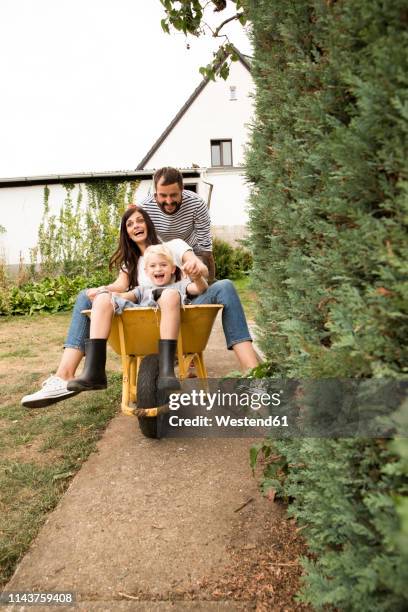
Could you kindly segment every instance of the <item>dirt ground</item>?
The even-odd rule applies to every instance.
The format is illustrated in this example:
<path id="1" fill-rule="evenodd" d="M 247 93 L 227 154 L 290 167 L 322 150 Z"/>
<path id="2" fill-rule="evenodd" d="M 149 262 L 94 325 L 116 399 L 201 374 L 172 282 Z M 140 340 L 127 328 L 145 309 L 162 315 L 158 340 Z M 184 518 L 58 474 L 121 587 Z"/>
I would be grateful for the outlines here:
<path id="1" fill-rule="evenodd" d="M 205 439 L 191 438 L 152 440 L 142 437 L 135 419 L 120 414 L 112 420 L 94 453 L 75 477 L 56 510 L 52 513 L 6 587 L 5 591 L 72 591 L 76 593 L 78 609 L 90 610 L 225 610 L 290 611 L 307 609 L 292 599 L 298 589 L 301 572 L 299 556 L 305 553 L 305 547 L 293 521 L 288 520 L 283 506 L 260 496 L 249 466 L 249 447 L 252 441 L 247 438 L 226 438 Z M 221 376 L 237 367 L 233 355 L 226 350 L 221 326 L 218 320 L 205 358 L 211 376 Z M 49 373 L 48 366 L 55 356 L 48 353 L 43 360 L 33 357 L 36 374 Z M 25 606 L 7 606 L 8 610 L 22 610 Z M 37 336 L 32 342 L 42 342 Z"/>

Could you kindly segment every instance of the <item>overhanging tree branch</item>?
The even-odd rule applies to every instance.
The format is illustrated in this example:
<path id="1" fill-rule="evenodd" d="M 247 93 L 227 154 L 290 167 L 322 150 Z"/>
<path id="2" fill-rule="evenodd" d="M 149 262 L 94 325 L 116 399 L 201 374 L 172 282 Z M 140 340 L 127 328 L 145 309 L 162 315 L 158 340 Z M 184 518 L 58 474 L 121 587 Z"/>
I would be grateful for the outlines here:
<path id="1" fill-rule="evenodd" d="M 229 76 L 229 66 L 231 61 L 237 61 L 238 57 L 231 42 L 225 32 L 220 34 L 221 30 L 228 24 L 237 20 L 243 27 L 249 18 L 245 0 L 232 0 L 237 12 L 220 23 L 214 30 L 204 19 L 204 12 L 211 4 L 215 7 L 213 12 L 222 12 L 227 6 L 226 0 L 209 0 L 203 4 L 198 0 L 160 0 L 165 10 L 166 18 L 161 20 L 162 29 L 169 34 L 171 26 L 176 30 L 181 31 L 187 36 L 189 34 L 198 37 L 205 34 L 205 30 L 209 30 L 213 38 L 222 37 L 226 40 L 214 54 L 212 62 L 198 70 L 204 77 L 214 80 L 218 75 L 225 79 Z"/>
<path id="2" fill-rule="evenodd" d="M 245 16 L 243 12 L 242 13 L 238 13 L 223 21 L 216 29 L 213 33 L 213 37 L 218 37 L 221 30 L 226 24 L 235 20 L 240 20 Z"/>

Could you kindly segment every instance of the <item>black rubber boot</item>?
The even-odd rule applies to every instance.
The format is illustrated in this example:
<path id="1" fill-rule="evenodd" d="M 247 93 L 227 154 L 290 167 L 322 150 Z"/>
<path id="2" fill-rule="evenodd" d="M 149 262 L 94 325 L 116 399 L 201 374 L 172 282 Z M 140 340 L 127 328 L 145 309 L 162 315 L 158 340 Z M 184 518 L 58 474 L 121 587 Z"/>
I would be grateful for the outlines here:
<path id="1" fill-rule="evenodd" d="M 168 392 L 180 390 L 181 386 L 179 381 L 175 376 L 174 369 L 175 351 L 176 353 L 177 340 L 168 340 L 159 340 L 159 374 L 157 386 L 159 391 Z"/>
<path id="2" fill-rule="evenodd" d="M 106 359 L 106 349 L 107 339 L 90 339 L 85 341 L 85 362 L 83 371 L 81 377 L 68 381 L 67 385 L 67 389 L 71 391 L 79 391 L 107 389 L 107 380 L 105 371 Z"/>

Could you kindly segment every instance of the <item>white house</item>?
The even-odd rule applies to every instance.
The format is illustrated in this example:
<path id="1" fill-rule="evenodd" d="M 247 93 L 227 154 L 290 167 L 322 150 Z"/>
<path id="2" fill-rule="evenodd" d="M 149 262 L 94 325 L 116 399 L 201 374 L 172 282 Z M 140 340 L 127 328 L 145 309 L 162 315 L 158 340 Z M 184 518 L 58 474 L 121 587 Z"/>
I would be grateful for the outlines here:
<path id="1" fill-rule="evenodd" d="M 247 207 L 248 189 L 244 176 L 244 150 L 248 140 L 248 125 L 254 112 L 250 94 L 254 87 L 248 59 L 236 50 L 239 60 L 231 64 L 228 80 L 203 80 L 158 139 L 137 166 L 137 170 L 154 170 L 164 166 L 174 166 L 180 168 L 196 168 L 199 172 L 199 179 L 185 179 L 186 187 L 196 191 L 210 204 L 210 212 L 214 234 L 230 240 L 244 236 L 247 219 Z M 136 195 L 137 202 L 153 188 L 151 184 L 143 180 Z"/>
<path id="2" fill-rule="evenodd" d="M 123 172 L 88 173 L 76 175 L 60 175 L 0 179 L 0 258 L 5 257 L 8 264 L 17 265 L 21 254 L 27 263 L 30 259 L 30 249 L 37 244 L 38 230 L 42 218 L 44 185 L 48 185 L 50 189 L 49 204 L 53 213 L 58 213 L 57 209 L 63 202 L 65 191 L 61 183 L 79 184 L 102 179 L 129 180 L 142 180 L 135 197 L 138 203 L 152 190 L 152 177 L 155 169 L 168 165 L 180 168 L 187 188 L 197 191 L 209 204 L 214 234 L 231 241 L 244 235 L 247 218 L 246 210 L 248 190 L 244 177 L 244 148 L 248 139 L 248 125 L 252 116 L 252 101 L 249 93 L 254 89 L 248 58 L 236 50 L 239 60 L 232 63 L 228 80 L 203 80 L 137 166 L 136 170 Z M 75 202 L 76 196 L 75 190 L 72 195 Z"/>

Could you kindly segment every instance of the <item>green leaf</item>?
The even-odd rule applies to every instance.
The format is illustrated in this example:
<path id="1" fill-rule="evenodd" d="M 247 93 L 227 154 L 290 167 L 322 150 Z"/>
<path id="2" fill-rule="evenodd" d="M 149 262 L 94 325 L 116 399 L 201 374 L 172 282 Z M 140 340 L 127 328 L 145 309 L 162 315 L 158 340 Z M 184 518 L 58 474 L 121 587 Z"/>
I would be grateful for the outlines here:
<path id="1" fill-rule="evenodd" d="M 228 78 L 229 74 L 229 67 L 227 63 L 225 62 L 224 62 L 219 71 L 220 76 L 225 80 Z"/>
<path id="2" fill-rule="evenodd" d="M 170 32 L 169 26 L 166 20 L 164 19 L 161 20 L 161 25 L 162 29 L 165 33 L 169 34 Z"/>
<path id="3" fill-rule="evenodd" d="M 245 26 L 248 20 L 248 18 L 246 14 L 245 13 L 241 13 L 238 18 L 239 21 L 242 26 Z"/>

